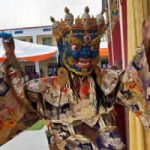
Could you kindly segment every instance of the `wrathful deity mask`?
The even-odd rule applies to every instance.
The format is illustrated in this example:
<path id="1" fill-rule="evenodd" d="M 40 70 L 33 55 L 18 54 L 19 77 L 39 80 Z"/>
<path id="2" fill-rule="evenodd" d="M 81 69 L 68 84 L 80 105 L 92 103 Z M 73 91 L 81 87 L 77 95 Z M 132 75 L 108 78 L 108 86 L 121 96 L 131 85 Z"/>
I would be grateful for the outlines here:
<path id="1" fill-rule="evenodd" d="M 99 61 L 99 50 L 100 38 L 104 32 L 106 28 L 106 25 L 104 21 L 104 17 L 100 13 L 95 19 L 94 17 L 90 17 L 89 13 L 89 9 L 87 6 L 84 13 L 81 18 L 79 17 L 75 19 L 75 24 L 74 22 L 74 18 L 72 14 L 70 13 L 68 8 L 65 8 L 66 15 L 64 20 L 61 20 L 61 22 L 55 21 L 55 19 L 51 17 L 51 21 L 53 22 L 52 28 L 53 26 L 53 34 L 56 39 L 59 52 L 59 61 L 61 65 L 66 67 L 68 70 L 73 72 L 78 75 L 85 76 L 90 74 L 94 69 Z"/>

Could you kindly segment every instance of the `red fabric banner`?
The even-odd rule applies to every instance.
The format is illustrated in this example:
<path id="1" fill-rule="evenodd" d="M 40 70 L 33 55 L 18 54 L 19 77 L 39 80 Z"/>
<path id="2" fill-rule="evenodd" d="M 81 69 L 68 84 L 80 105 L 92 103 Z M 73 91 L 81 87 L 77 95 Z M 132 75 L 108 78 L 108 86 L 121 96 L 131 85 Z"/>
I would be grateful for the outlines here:
<path id="1" fill-rule="evenodd" d="M 119 4 L 117 0 L 112 0 L 114 1 L 110 3 L 110 13 L 108 13 L 108 14 L 112 15 L 108 17 L 110 22 L 109 39 L 109 45 L 108 43 L 109 51 L 109 64 L 110 66 L 115 65 L 117 65 L 123 61 L 125 62 L 125 66 L 127 66 L 127 1 L 125 0 L 123 0 L 119 3 L 121 3 L 122 11 L 123 35 L 123 43 L 122 43 L 121 42 L 121 24 L 119 16 L 120 11 L 119 8 Z M 122 46 L 124 47 L 124 52 L 123 52 L 125 56 L 124 60 L 122 60 Z M 120 45 L 122 44 L 123 44 L 124 45 Z"/>

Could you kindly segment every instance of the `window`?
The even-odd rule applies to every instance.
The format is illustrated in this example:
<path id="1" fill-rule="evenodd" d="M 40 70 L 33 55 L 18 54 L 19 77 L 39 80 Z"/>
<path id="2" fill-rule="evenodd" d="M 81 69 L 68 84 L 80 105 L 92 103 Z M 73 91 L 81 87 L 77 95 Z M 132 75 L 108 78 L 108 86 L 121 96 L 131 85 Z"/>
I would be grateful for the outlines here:
<path id="1" fill-rule="evenodd" d="M 48 76 L 52 76 L 56 75 L 56 69 L 57 65 L 58 64 L 52 63 L 48 65 Z"/>
<path id="2" fill-rule="evenodd" d="M 34 65 L 32 66 L 25 66 L 25 72 L 26 74 L 35 73 L 35 66 Z"/>
<path id="3" fill-rule="evenodd" d="M 31 37 L 30 42 L 31 43 L 33 43 L 33 39 Z"/>
<path id="4" fill-rule="evenodd" d="M 36 78 L 35 66 L 25 66 L 25 73 L 26 77 L 25 75 L 26 79 L 24 80 L 28 80 L 26 81 L 31 80 Z"/>
<path id="5" fill-rule="evenodd" d="M 42 40 L 42 44 L 45 45 L 52 45 L 52 38 L 50 37 L 44 37 Z"/>
<path id="6" fill-rule="evenodd" d="M 15 34 L 23 34 L 23 31 L 22 30 L 19 30 L 15 31 Z"/>
<path id="7" fill-rule="evenodd" d="M 43 31 L 46 32 L 51 31 L 51 28 L 44 28 Z"/>
<path id="8" fill-rule="evenodd" d="M 27 42 L 26 41 L 28 40 L 24 39 L 20 39 L 19 40 Z"/>
<path id="9" fill-rule="evenodd" d="M 108 59 L 104 59 L 102 60 L 101 61 L 101 68 L 105 68 L 104 69 L 108 68 Z"/>

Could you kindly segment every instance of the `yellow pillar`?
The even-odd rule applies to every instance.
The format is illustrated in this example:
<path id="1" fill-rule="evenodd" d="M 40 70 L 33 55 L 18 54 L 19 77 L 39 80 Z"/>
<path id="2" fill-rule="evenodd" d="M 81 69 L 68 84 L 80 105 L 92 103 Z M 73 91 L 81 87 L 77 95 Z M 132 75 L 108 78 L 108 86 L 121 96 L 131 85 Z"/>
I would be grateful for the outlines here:
<path id="1" fill-rule="evenodd" d="M 127 14 L 128 30 L 128 60 L 131 61 L 133 57 L 133 56 L 135 53 L 135 51 L 138 45 L 139 46 L 142 42 L 142 25 L 143 21 L 147 18 L 147 0 L 127 0 Z"/>
<path id="2" fill-rule="evenodd" d="M 127 11 L 128 33 L 128 58 L 129 62 L 131 61 L 136 51 L 136 49 L 142 42 L 142 24 L 145 18 L 146 19 L 148 16 L 148 12 L 149 6 L 147 5 L 149 0 L 127 0 Z M 130 150 L 150 150 L 150 141 L 149 143 L 150 137 L 150 132 L 146 131 L 145 130 L 139 119 L 136 117 L 134 113 L 130 112 L 129 113 L 129 146 Z"/>

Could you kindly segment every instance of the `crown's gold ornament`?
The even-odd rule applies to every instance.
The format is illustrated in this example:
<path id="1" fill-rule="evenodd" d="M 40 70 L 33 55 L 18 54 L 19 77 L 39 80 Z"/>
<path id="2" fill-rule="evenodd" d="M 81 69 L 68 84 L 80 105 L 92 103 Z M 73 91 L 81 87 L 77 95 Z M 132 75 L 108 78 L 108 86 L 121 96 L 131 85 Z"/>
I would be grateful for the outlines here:
<path id="1" fill-rule="evenodd" d="M 97 33 L 98 32 L 100 34 L 104 33 L 105 29 L 106 31 L 107 25 L 105 23 L 103 15 L 101 13 L 99 14 L 95 17 L 91 17 L 89 13 L 90 11 L 89 7 L 85 7 L 84 13 L 83 14 L 81 18 L 79 17 L 76 18 L 74 23 L 74 17 L 72 13 L 70 13 L 70 11 L 66 6 L 64 10 L 66 14 L 64 20 L 59 21 L 61 22 L 56 21 L 53 17 L 51 17 L 51 21 L 53 24 L 52 23 L 53 35 L 55 36 L 56 40 L 59 40 L 67 31 L 71 31 L 73 29 L 78 29 L 87 30 L 94 29 L 98 29 Z"/>

